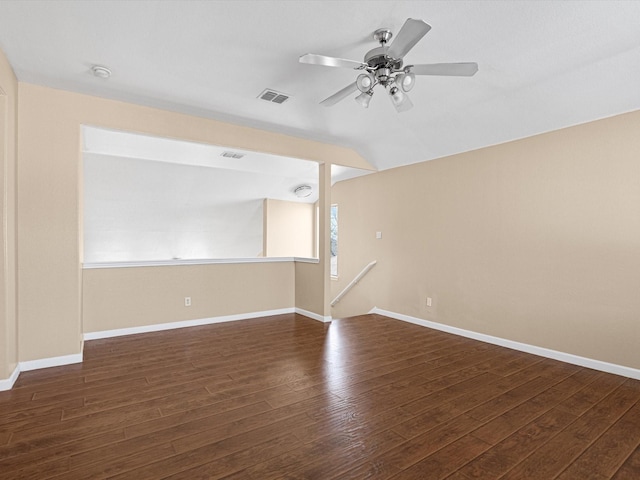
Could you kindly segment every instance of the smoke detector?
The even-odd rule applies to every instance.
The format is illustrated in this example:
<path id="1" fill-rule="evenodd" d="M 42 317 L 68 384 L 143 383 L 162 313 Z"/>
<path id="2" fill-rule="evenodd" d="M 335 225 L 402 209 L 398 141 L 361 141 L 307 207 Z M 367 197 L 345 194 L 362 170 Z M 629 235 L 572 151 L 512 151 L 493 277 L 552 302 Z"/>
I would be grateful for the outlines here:
<path id="1" fill-rule="evenodd" d="M 111 70 L 108 68 L 104 66 L 98 65 L 93 65 L 91 68 L 93 75 L 99 78 L 108 79 L 111 75 Z"/>

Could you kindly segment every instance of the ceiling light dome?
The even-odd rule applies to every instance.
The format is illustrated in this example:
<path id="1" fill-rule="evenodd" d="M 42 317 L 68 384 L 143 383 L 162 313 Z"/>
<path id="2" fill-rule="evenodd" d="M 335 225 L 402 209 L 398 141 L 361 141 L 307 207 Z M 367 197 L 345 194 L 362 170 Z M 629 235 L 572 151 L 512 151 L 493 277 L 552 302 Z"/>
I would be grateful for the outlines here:
<path id="1" fill-rule="evenodd" d="M 295 187 L 294 194 L 299 198 L 303 198 L 308 197 L 311 195 L 312 191 L 312 187 L 309 185 L 301 185 L 296 188 Z"/>

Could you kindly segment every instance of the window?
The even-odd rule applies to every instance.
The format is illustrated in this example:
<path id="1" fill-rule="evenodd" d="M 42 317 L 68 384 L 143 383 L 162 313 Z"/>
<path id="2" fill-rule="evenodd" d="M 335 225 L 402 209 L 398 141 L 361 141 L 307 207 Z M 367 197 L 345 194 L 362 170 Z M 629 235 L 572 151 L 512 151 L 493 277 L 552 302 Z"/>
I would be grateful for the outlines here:
<path id="1" fill-rule="evenodd" d="M 331 276 L 336 277 L 338 276 L 338 205 L 331 205 L 330 214 L 330 266 L 331 264 L 330 272 Z"/>

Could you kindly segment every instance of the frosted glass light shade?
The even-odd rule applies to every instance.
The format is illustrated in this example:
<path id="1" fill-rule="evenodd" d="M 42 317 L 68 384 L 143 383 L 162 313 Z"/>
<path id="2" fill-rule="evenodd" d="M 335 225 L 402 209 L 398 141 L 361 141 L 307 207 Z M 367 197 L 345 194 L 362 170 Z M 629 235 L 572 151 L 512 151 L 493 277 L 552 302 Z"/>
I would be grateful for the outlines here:
<path id="1" fill-rule="evenodd" d="M 415 75 L 412 73 L 402 73 L 397 75 L 395 79 L 395 83 L 399 86 L 401 90 L 405 92 L 409 92 L 413 87 L 415 83 Z"/>
<path id="2" fill-rule="evenodd" d="M 356 84 L 358 89 L 362 92 L 364 93 L 369 91 L 373 85 L 374 80 L 373 79 L 370 75 L 366 74 L 360 74 L 357 78 Z"/>
<path id="3" fill-rule="evenodd" d="M 389 91 L 389 95 L 395 108 L 398 113 L 403 112 L 408 110 L 412 108 L 413 104 L 409 98 L 407 94 L 403 93 L 398 87 L 394 85 Z"/>
<path id="4" fill-rule="evenodd" d="M 389 94 L 391 98 L 394 105 L 398 106 L 403 101 L 405 96 L 401 89 L 396 86 L 394 86 L 389 90 Z"/>
<path id="5" fill-rule="evenodd" d="M 372 97 L 373 93 L 372 91 L 366 91 L 368 92 L 363 92 L 355 98 L 355 101 L 363 107 L 368 108 L 370 101 Z"/>

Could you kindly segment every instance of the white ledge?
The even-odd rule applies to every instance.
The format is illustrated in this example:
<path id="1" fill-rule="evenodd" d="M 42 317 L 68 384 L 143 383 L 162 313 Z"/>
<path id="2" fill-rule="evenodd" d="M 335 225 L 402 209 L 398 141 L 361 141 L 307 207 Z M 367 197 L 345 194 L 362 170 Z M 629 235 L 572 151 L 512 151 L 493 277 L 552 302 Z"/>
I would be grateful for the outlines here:
<path id="1" fill-rule="evenodd" d="M 110 262 L 103 262 L 85 263 L 81 266 L 84 269 L 124 268 L 141 267 L 169 266 L 201 265 L 216 264 L 262 263 L 286 262 L 319 263 L 319 259 L 315 258 L 291 257 L 259 257 L 255 258 L 235 258 L 213 259 L 186 259 L 164 260 L 132 261 Z"/>
<path id="2" fill-rule="evenodd" d="M 295 262 L 304 263 L 313 263 L 318 264 L 319 262 L 319 258 L 315 258 L 297 257 L 293 257 L 293 258 Z"/>

